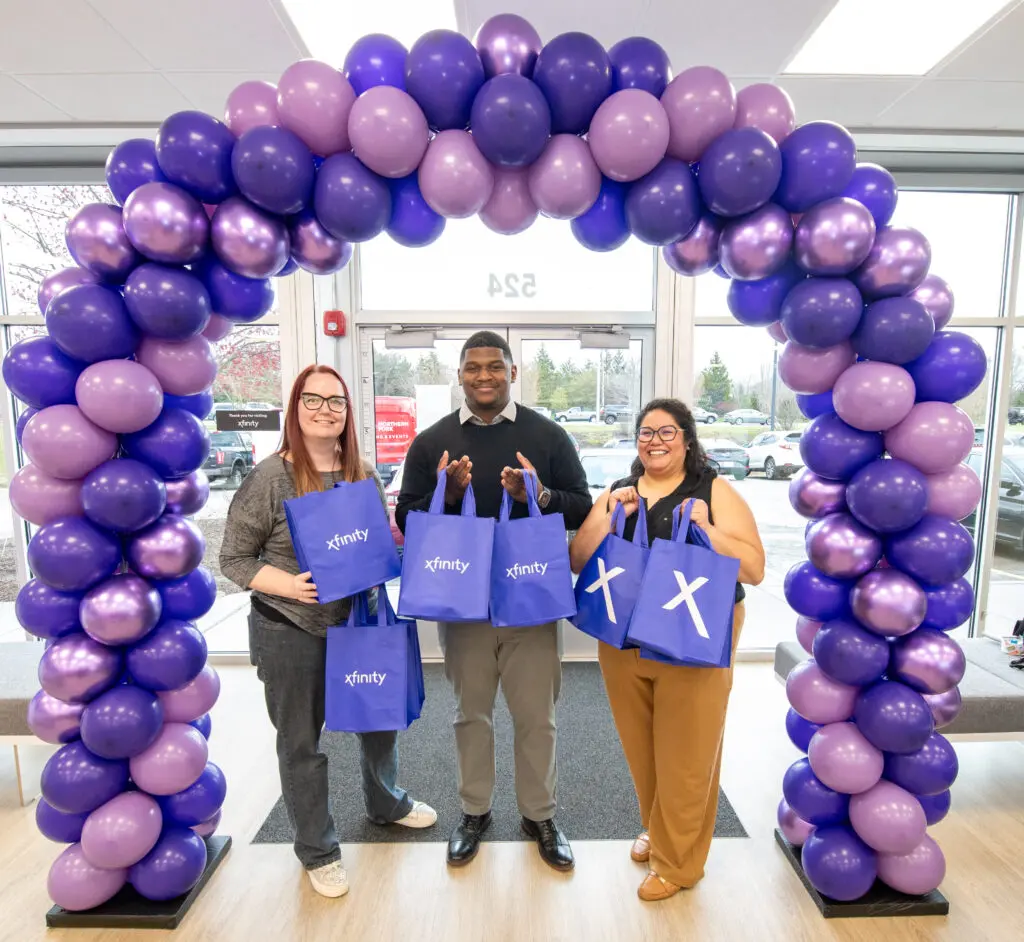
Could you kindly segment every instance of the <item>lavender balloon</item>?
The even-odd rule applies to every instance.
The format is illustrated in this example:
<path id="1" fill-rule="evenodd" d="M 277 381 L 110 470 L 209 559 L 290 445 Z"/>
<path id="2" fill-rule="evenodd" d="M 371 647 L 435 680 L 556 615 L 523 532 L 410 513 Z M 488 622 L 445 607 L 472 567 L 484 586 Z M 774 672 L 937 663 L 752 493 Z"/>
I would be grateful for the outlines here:
<path id="1" fill-rule="evenodd" d="M 785 799 L 781 799 L 777 811 L 777 819 L 780 829 L 788 841 L 795 846 L 800 847 L 814 831 L 814 826 L 800 818 L 787 803 Z"/>
<path id="2" fill-rule="evenodd" d="M 168 513 L 184 516 L 189 516 L 198 513 L 207 503 L 210 493 L 210 483 L 206 474 L 201 470 L 196 470 L 190 474 L 178 479 L 166 482 L 167 501 L 166 508 Z"/>
<path id="3" fill-rule="evenodd" d="M 94 203 L 83 207 L 70 217 L 66 226 L 65 234 L 68 251 L 78 265 L 106 281 L 117 283 L 124 280 L 140 259 L 127 235 L 121 209 L 116 205 Z"/>
<path id="4" fill-rule="evenodd" d="M 709 271 L 719 263 L 719 243 L 722 227 L 722 221 L 712 214 L 705 213 L 687 237 L 662 249 L 663 257 L 670 268 L 683 275 L 693 277 Z"/>
<path id="5" fill-rule="evenodd" d="M 61 517 L 82 515 L 81 481 L 58 479 L 46 473 L 28 463 L 16 473 L 10 483 L 9 496 L 10 504 L 19 516 L 33 524 L 41 526 Z"/>
<path id="6" fill-rule="evenodd" d="M 40 411 L 27 423 L 23 437 L 23 448 L 32 463 L 45 473 L 62 480 L 79 480 L 114 454 L 117 448 L 117 436 L 93 424 L 76 405 L 55 405 Z"/>
<path id="7" fill-rule="evenodd" d="M 237 86 L 228 96 L 225 107 L 224 123 L 238 138 L 255 127 L 280 125 L 280 120 L 277 111 L 277 89 L 273 84 L 263 81 L 246 81 Z"/>
<path id="8" fill-rule="evenodd" d="M 923 282 L 931 261 L 931 248 L 927 239 L 915 229 L 884 226 L 877 232 L 871 251 L 863 264 L 852 276 L 865 298 L 872 299 L 909 294 Z"/>
<path id="9" fill-rule="evenodd" d="M 129 867 L 143 858 L 156 844 L 162 830 L 163 818 L 159 805 L 151 796 L 135 790 L 119 795 L 91 813 L 84 825 L 81 840 L 82 853 L 93 866 L 107 870 Z"/>
<path id="10" fill-rule="evenodd" d="M 696 66 L 683 71 L 668 84 L 661 99 L 669 118 L 671 132 L 668 150 L 669 156 L 688 162 L 698 161 L 707 147 L 720 135 L 733 127 L 737 115 L 736 92 L 727 76 L 718 70 L 707 66 Z"/>
<path id="11" fill-rule="evenodd" d="M 789 497 L 791 505 L 802 516 L 812 519 L 818 519 L 846 510 L 845 486 L 842 482 L 827 480 L 820 477 L 808 469 L 803 467 L 791 480 L 789 488 Z"/>
<path id="12" fill-rule="evenodd" d="M 908 296 L 921 303 L 933 318 L 936 331 L 943 330 L 952 317 L 954 306 L 954 297 L 951 289 L 947 282 L 935 274 L 928 274 L 923 280 Z"/>
<path id="13" fill-rule="evenodd" d="M 881 636 L 896 637 L 906 635 L 915 630 L 924 620 L 927 604 L 925 593 L 915 580 L 895 569 L 881 569 L 867 574 L 859 580 L 851 592 L 850 603 L 854 615 L 863 626 Z"/>
<path id="14" fill-rule="evenodd" d="M 974 425 L 967 414 L 952 404 L 941 402 L 920 402 L 913 407 L 905 419 L 885 433 L 885 447 L 891 456 L 910 462 L 927 475 L 946 471 L 961 463 L 971 451 L 974 441 Z"/>
<path id="15" fill-rule="evenodd" d="M 151 795 L 171 795 L 187 788 L 195 782 L 202 773 L 208 760 L 208 747 L 206 741 L 199 732 L 189 725 L 168 720 L 152 744 L 147 749 L 130 759 L 129 766 L 132 779 L 138 787 Z"/>
<path id="16" fill-rule="evenodd" d="M 69 267 L 55 271 L 43 278 L 37 293 L 37 298 L 41 314 L 45 315 L 48 304 L 55 297 L 65 290 L 71 287 L 84 284 L 101 284 L 102 280 L 99 275 L 85 268 L 77 267 Z"/>
<path id="17" fill-rule="evenodd" d="M 882 543 L 880 538 L 847 513 L 837 513 L 813 522 L 808 531 L 806 542 L 808 557 L 817 569 L 833 578 L 848 579 L 863 575 L 875 568 L 882 555 Z"/>
<path id="18" fill-rule="evenodd" d="M 211 241 L 218 258 L 230 271 L 249 278 L 260 279 L 276 274 L 288 260 L 290 248 L 287 227 L 282 220 L 260 209 L 237 195 L 228 199 L 218 207 L 211 220 Z"/>
<path id="19" fill-rule="evenodd" d="M 787 262 L 793 242 L 793 225 L 790 215 L 775 203 L 769 203 L 747 215 L 724 224 L 719 243 L 720 262 L 725 271 L 733 278 L 743 281 L 751 281 L 765 279 L 778 272 Z"/>
<path id="20" fill-rule="evenodd" d="M 200 564 L 205 550 L 205 539 L 200 530 L 190 520 L 174 514 L 164 514 L 157 522 L 132 537 L 126 545 L 126 556 L 133 570 L 147 579 L 178 579 L 188 574 Z"/>
<path id="21" fill-rule="evenodd" d="M 797 639 L 801 646 L 808 654 L 812 653 L 813 641 L 817 634 L 823 626 L 822 622 L 800 615 L 797 620 L 796 629 Z"/>
<path id="22" fill-rule="evenodd" d="M 936 694 L 923 694 L 923 698 L 931 710 L 937 731 L 952 724 L 959 714 L 963 704 L 962 697 L 959 687 L 955 686 L 944 692 Z M 935 823 L 933 820 L 928 823 Z"/>
<path id="23" fill-rule="evenodd" d="M 127 871 L 123 869 L 101 869 L 87 862 L 79 842 L 69 846 L 52 864 L 47 877 L 47 891 L 53 903 L 70 912 L 90 910 L 106 902 L 116 895 L 127 881 Z"/>
<path id="24" fill-rule="evenodd" d="M 810 274 L 821 276 L 845 275 L 855 270 L 867 259 L 876 234 L 875 222 L 869 210 L 858 202 L 842 196 L 814 206 L 804 214 L 796 228 L 794 244 L 796 262 Z"/>
<path id="25" fill-rule="evenodd" d="M 494 173 L 494 187 L 488 201 L 480 211 L 480 219 L 489 229 L 504 235 L 512 235 L 524 231 L 532 225 L 537 218 L 538 210 L 529 191 L 529 171 L 525 169 L 496 169 Z"/>
<path id="26" fill-rule="evenodd" d="M 168 691 L 162 691 L 157 694 L 164 708 L 165 718 L 168 723 L 190 723 L 209 712 L 216 703 L 220 690 L 220 682 L 219 675 L 210 665 L 206 665 L 194 679 L 184 686 Z"/>
<path id="27" fill-rule="evenodd" d="M 210 342 L 202 336 L 194 336 L 185 341 L 174 342 L 146 336 L 140 344 L 136 354 L 138 361 L 155 375 L 165 392 L 180 396 L 195 395 L 211 386 L 217 374 L 217 364 Z"/>
<path id="28" fill-rule="evenodd" d="M 878 876 L 880 880 L 893 889 L 912 896 L 927 894 L 938 887 L 944 878 L 946 869 L 945 860 L 941 850 L 936 842 L 926 835 L 918 846 L 906 855 L 878 855 Z"/>
<path id="29" fill-rule="evenodd" d="M 486 204 L 491 195 L 494 184 L 493 170 L 467 131 L 459 130 L 446 130 L 438 134 L 429 144 L 419 169 L 419 184 L 424 199 L 435 212 L 447 218 L 466 218 L 479 212 Z M 588 149 L 587 156 L 592 163 Z"/>
<path id="30" fill-rule="evenodd" d="M 58 745 L 65 744 L 79 738 L 82 713 L 86 705 L 80 702 L 70 703 L 59 699 L 41 689 L 33 697 L 29 703 L 27 714 L 28 725 L 34 735 L 47 743 Z"/>
<path id="31" fill-rule="evenodd" d="M 955 520 L 962 520 L 976 510 L 981 498 L 981 482 L 975 471 L 965 464 L 960 464 L 944 472 L 927 476 L 927 512 L 933 514 Z"/>
<path id="32" fill-rule="evenodd" d="M 939 695 L 954 689 L 961 681 L 966 670 L 966 658 L 960 646 L 953 638 L 938 630 L 927 628 L 919 628 L 912 633 L 898 640 L 893 647 L 889 676 L 924 694 Z"/>
<path id="33" fill-rule="evenodd" d="M 813 772 L 824 785 L 838 792 L 855 796 L 851 801 L 851 812 L 856 796 L 877 786 L 882 775 L 884 760 L 882 753 L 868 742 L 853 723 L 843 722 L 824 725 L 811 739 L 808 749 L 808 758 Z"/>
<path id="34" fill-rule="evenodd" d="M 795 130 L 795 109 L 791 97 L 781 88 L 769 83 L 755 83 L 740 90 L 736 95 L 736 108 L 735 127 L 758 127 L 780 144 Z"/>
<path id="35" fill-rule="evenodd" d="M 198 261 L 202 256 L 208 243 L 209 221 L 201 203 L 185 191 L 171 184 L 158 182 L 145 184 L 134 191 L 124 205 L 124 228 L 131 243 L 137 250 L 152 260 L 172 264 L 186 264 Z"/>
<path id="36" fill-rule="evenodd" d="M 588 140 L 594 160 L 605 176 L 618 182 L 631 182 L 639 179 L 654 169 L 665 156 L 669 138 L 668 117 L 658 99 L 648 92 L 638 89 L 623 89 L 607 98 L 597 110 L 591 123 Z"/>
<path id="37" fill-rule="evenodd" d="M 862 298 L 856 286 L 846 278 L 811 278 L 798 282 L 786 295 L 780 311 L 781 321 L 786 337 L 804 346 L 820 349 L 831 347 L 849 339 L 859 324 L 863 310 Z"/>
<path id="38" fill-rule="evenodd" d="M 586 143 L 574 135 L 560 134 L 551 138 L 541 155 L 529 170 L 528 182 L 531 199 L 541 212 L 554 218 L 571 219 L 580 216 L 594 205 L 601 190 L 601 173 Z"/>
<path id="39" fill-rule="evenodd" d="M 871 788 L 853 796 L 850 803 L 850 817 L 852 826 L 862 840 L 880 854 L 901 854 L 910 852 L 923 840 L 927 824 L 924 811 L 915 796 L 891 782 L 880 781 Z"/>
<path id="40" fill-rule="evenodd" d="M 863 431 L 887 431 L 908 416 L 915 403 L 915 386 L 911 375 L 901 367 L 885 362 L 863 361 L 849 366 L 835 381 L 833 395 L 835 411 L 847 424 Z"/>
<path id="41" fill-rule="evenodd" d="M 356 92 L 345 76 L 337 69 L 327 63 L 311 59 L 303 59 L 289 66 L 278 81 L 277 107 L 279 124 L 296 134 L 314 154 L 326 157 L 349 150 L 348 118 L 356 99 Z"/>
<path id="42" fill-rule="evenodd" d="M 854 362 L 855 355 L 849 343 L 845 341 L 832 347 L 821 349 L 805 347 L 791 341 L 786 344 L 778 361 L 779 378 L 793 391 L 804 394 L 817 394 L 829 391 Z"/>
<path id="43" fill-rule="evenodd" d="M 787 696 L 791 705 L 799 715 L 811 722 L 821 724 L 837 723 L 848 719 L 853 714 L 858 692 L 857 687 L 837 682 L 826 675 L 814 660 L 810 659 L 799 664 L 788 675 L 786 683 Z"/>
<path id="44" fill-rule="evenodd" d="M 302 269 L 318 275 L 328 275 L 340 270 L 347 265 L 352 256 L 352 245 L 331 235 L 319 222 L 313 212 L 305 212 L 294 217 L 289 223 L 289 235 L 291 250 L 291 256 Z"/>
<path id="45" fill-rule="evenodd" d="M 89 365 L 78 378 L 75 388 L 78 407 L 87 418 L 98 427 L 109 432 L 123 434 L 141 431 L 157 419 L 163 406 L 163 390 L 156 376 L 142 364 L 131 360 L 109 360 Z"/>
<path id="46" fill-rule="evenodd" d="M 490 18 L 482 24 L 473 41 L 479 54 L 487 79 L 502 74 L 518 74 L 528 78 L 532 76 L 542 45 L 539 34 L 527 20 L 515 14 L 500 14 Z"/>
<path id="47" fill-rule="evenodd" d="M 135 643 L 150 633 L 159 620 L 162 606 L 158 592 L 143 579 L 130 573 L 122 573 L 113 576 L 88 592 L 82 602 L 80 613 L 83 630 L 95 641 L 112 646 Z"/>
<path id="48" fill-rule="evenodd" d="M 38 667 L 39 680 L 43 690 L 51 696 L 67 703 L 87 703 L 111 687 L 119 678 L 123 665 L 121 653 L 96 642 L 81 632 L 56 639 L 44 652 Z"/>

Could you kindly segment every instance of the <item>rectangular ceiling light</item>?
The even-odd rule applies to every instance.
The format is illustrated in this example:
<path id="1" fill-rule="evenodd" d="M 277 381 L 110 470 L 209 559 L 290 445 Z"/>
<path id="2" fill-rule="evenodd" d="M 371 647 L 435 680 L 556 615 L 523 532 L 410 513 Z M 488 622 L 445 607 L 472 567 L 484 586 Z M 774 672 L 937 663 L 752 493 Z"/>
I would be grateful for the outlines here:
<path id="1" fill-rule="evenodd" d="M 382 33 L 392 36 L 408 48 L 424 33 L 440 28 L 457 29 L 454 0 L 390 0 L 376 3 L 336 2 L 329 0 L 282 0 L 283 7 L 308 48 L 312 57 L 340 67 L 349 49 L 356 40 L 367 34 Z"/>
<path id="2" fill-rule="evenodd" d="M 784 70 L 785 74 L 890 76 L 923 76 L 1014 0 L 839 0 L 829 14 Z"/>

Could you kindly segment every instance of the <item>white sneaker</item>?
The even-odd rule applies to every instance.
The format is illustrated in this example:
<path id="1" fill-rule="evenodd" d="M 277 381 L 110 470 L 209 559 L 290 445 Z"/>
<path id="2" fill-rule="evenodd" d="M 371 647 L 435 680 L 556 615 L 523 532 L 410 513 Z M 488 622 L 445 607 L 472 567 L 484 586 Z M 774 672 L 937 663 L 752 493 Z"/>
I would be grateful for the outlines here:
<path id="1" fill-rule="evenodd" d="M 411 828 L 420 829 L 431 827 L 437 822 L 437 813 L 431 806 L 419 801 L 414 801 L 413 805 L 410 811 L 406 816 L 394 822 L 395 824 Z"/>
<path id="2" fill-rule="evenodd" d="M 338 860 L 315 869 L 306 871 L 314 889 L 319 894 L 325 897 L 336 898 L 344 896 L 349 890 L 347 875 L 341 861 Z"/>

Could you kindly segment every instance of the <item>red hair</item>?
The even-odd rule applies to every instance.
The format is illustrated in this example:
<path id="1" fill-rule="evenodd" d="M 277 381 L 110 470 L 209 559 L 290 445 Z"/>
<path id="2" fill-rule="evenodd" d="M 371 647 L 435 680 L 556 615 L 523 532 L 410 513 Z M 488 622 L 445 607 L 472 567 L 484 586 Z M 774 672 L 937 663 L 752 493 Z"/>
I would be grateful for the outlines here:
<path id="1" fill-rule="evenodd" d="M 300 372 L 293 384 L 289 397 L 281 446 L 276 454 L 289 457 L 294 469 L 294 482 L 299 496 L 324 489 L 322 475 L 316 468 L 306 446 L 299 422 L 299 409 L 301 405 L 301 394 L 308 378 L 314 374 L 326 374 L 336 379 L 341 385 L 349 405 L 344 428 L 336 441 L 340 454 L 343 479 L 347 482 L 362 480 L 367 476 L 360 452 L 349 390 L 344 380 L 338 372 L 329 366 L 313 364 Z"/>

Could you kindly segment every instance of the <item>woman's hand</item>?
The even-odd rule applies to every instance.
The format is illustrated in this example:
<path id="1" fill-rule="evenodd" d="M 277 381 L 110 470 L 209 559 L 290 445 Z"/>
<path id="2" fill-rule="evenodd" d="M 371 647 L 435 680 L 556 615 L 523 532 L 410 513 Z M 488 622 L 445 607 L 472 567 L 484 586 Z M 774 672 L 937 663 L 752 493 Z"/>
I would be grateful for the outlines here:
<path id="1" fill-rule="evenodd" d="M 709 519 L 709 510 L 706 502 L 700 499 L 692 499 L 688 502 L 692 505 L 691 522 L 709 534 L 713 526 Z"/>
<path id="2" fill-rule="evenodd" d="M 311 582 L 311 572 L 306 572 L 293 577 L 292 583 L 293 591 L 292 598 L 297 601 L 313 605 L 318 604 L 317 586 Z"/>
<path id="3" fill-rule="evenodd" d="M 635 487 L 622 487 L 611 492 L 608 501 L 608 510 L 610 515 L 613 512 L 617 504 L 621 504 L 627 517 L 636 512 L 640 503 L 640 497 Z"/>

